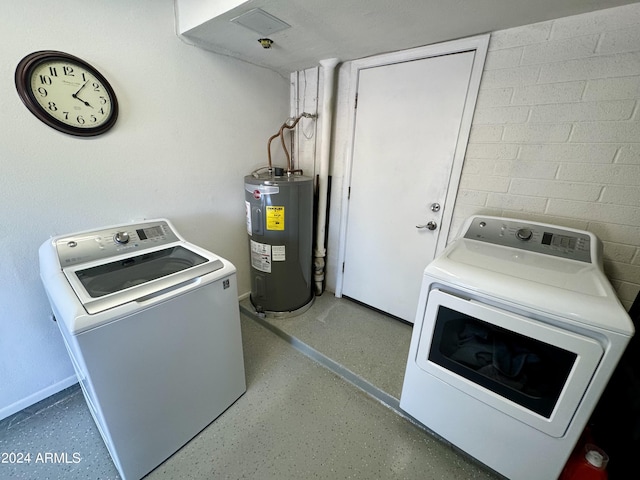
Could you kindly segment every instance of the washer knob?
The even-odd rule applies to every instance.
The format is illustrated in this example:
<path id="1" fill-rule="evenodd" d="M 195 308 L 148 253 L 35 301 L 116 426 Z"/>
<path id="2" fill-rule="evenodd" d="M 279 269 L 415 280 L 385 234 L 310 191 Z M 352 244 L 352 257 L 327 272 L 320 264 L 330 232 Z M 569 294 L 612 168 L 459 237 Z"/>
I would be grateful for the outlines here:
<path id="1" fill-rule="evenodd" d="M 516 236 L 519 240 L 526 241 L 530 240 L 532 237 L 533 232 L 530 229 L 526 228 L 521 228 L 516 232 Z"/>
<path id="2" fill-rule="evenodd" d="M 121 244 L 125 244 L 129 242 L 130 238 L 129 234 L 128 233 L 123 231 L 124 232 L 117 232 L 114 236 L 114 241 L 117 243 Z"/>

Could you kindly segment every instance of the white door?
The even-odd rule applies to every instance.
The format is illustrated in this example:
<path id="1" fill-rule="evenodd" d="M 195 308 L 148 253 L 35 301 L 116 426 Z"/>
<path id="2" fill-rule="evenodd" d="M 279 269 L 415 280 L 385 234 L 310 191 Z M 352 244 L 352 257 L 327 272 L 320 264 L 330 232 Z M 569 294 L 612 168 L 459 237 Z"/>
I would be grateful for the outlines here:
<path id="1" fill-rule="evenodd" d="M 448 191 L 464 114 L 470 120 L 468 98 L 476 50 L 462 52 L 361 69 L 358 77 L 355 121 L 343 263 L 342 294 L 413 323 L 424 267 L 434 258 L 439 238 L 448 234 L 440 228 L 444 218 L 448 227 L 453 206 L 444 203 L 453 192 Z M 474 100 L 479 82 L 479 77 L 472 96 Z"/>

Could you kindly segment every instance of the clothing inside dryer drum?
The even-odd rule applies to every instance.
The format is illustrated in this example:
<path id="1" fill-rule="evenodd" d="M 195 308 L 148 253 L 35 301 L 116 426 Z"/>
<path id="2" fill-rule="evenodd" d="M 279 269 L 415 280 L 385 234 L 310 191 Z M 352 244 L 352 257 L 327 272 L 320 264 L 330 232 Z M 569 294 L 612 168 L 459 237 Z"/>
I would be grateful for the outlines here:
<path id="1" fill-rule="evenodd" d="M 491 324 L 440 305 L 429 356 L 429 360 L 539 414 L 549 418 L 555 406 L 577 357 L 575 353 L 563 349 Z"/>
<path id="2" fill-rule="evenodd" d="M 192 267 L 206 262 L 207 259 L 181 246 L 175 246 L 167 249 L 141 255 L 82 270 L 77 271 L 76 275 L 90 296 L 96 298 L 133 287 Z"/>

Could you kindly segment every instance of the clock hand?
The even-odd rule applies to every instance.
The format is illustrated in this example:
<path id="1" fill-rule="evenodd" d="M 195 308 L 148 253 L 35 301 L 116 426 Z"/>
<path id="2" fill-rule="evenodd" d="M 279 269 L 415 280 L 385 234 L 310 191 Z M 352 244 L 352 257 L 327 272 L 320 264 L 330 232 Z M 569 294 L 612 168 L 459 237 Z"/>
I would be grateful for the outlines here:
<path id="1" fill-rule="evenodd" d="M 77 94 L 72 94 L 72 96 L 73 98 L 78 100 L 88 107 L 93 108 L 89 103 L 89 102 L 82 100 L 79 96 L 78 98 Z"/>
<path id="2" fill-rule="evenodd" d="M 85 104 L 87 106 L 91 108 L 93 108 L 89 103 L 81 99 L 78 95 L 84 88 L 89 81 L 90 80 L 86 80 L 82 85 L 72 96 L 73 98 L 78 100 Z"/>
<path id="3" fill-rule="evenodd" d="M 86 80 L 79 89 L 73 94 L 72 95 L 73 98 L 77 98 L 77 96 L 84 87 L 85 87 L 89 80 Z"/>

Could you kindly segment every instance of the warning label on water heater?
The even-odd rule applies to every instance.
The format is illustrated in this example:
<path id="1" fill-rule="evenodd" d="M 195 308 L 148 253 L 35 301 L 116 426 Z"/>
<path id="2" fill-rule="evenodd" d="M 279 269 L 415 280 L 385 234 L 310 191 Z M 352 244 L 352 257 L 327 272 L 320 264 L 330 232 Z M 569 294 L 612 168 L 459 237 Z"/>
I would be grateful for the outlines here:
<path id="1" fill-rule="evenodd" d="M 272 259 L 274 262 L 277 261 L 286 261 L 286 250 L 284 245 L 273 245 L 272 248 Z"/>
<path id="2" fill-rule="evenodd" d="M 254 269 L 267 273 L 271 273 L 271 246 L 267 244 L 260 243 L 250 240 L 251 248 L 251 264 Z"/>
<path id="3" fill-rule="evenodd" d="M 251 264 L 254 269 L 267 273 L 271 273 L 272 269 L 272 262 L 282 262 L 286 261 L 286 250 L 284 245 L 272 245 L 260 243 L 250 240 L 251 248 Z"/>
<path id="4" fill-rule="evenodd" d="M 246 224 L 248 235 L 252 236 L 252 227 L 251 210 L 251 206 L 249 202 L 245 201 Z"/>
<path id="5" fill-rule="evenodd" d="M 267 230 L 274 230 L 285 231 L 285 206 L 266 206 L 266 226 Z"/>

